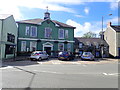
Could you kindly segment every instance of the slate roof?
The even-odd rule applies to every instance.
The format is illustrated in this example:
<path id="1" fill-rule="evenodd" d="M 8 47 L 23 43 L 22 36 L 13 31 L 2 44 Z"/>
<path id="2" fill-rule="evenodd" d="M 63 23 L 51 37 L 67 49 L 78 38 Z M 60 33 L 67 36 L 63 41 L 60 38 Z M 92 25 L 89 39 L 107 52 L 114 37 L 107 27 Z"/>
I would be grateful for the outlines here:
<path id="1" fill-rule="evenodd" d="M 79 37 L 75 37 L 74 39 L 76 44 L 78 44 L 80 42 L 86 45 L 87 43 L 88 42 L 94 45 L 95 45 L 95 43 L 101 44 L 102 42 L 105 46 L 109 46 L 108 45 L 106 41 L 101 39 L 102 38 L 85 38 Z"/>
<path id="2" fill-rule="evenodd" d="M 27 20 L 17 21 L 17 23 L 21 23 L 32 24 L 38 24 L 38 25 L 42 22 L 46 20 L 38 18 L 36 19 L 31 19 Z M 70 25 L 68 25 L 64 23 L 54 20 L 50 20 L 53 22 L 58 25 L 62 27 L 74 28 L 74 29 L 76 28 Z"/>
<path id="3" fill-rule="evenodd" d="M 120 25 L 113 25 L 111 26 L 116 32 L 120 32 Z"/>
<path id="4" fill-rule="evenodd" d="M 3 20 L 13 15 L 7 14 L 0 14 L 0 20 Z"/>

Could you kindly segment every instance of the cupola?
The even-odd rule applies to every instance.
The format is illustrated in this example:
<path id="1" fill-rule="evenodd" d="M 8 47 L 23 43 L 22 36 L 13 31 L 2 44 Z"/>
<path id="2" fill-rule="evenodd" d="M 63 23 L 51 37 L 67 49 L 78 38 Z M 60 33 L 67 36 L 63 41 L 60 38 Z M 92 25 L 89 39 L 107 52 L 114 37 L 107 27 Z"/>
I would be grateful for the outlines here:
<path id="1" fill-rule="evenodd" d="M 44 14 L 44 19 L 50 19 L 50 13 L 48 11 L 48 5 L 47 8 L 46 6 L 47 10 Z"/>

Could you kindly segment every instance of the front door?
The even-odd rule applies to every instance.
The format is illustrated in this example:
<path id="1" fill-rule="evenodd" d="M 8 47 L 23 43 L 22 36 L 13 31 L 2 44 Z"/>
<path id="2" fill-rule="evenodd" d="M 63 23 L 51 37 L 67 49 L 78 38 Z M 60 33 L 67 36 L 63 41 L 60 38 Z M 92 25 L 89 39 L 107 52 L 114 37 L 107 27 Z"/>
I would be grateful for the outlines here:
<path id="1" fill-rule="evenodd" d="M 51 55 L 51 47 L 44 47 L 44 49 L 48 55 Z"/>

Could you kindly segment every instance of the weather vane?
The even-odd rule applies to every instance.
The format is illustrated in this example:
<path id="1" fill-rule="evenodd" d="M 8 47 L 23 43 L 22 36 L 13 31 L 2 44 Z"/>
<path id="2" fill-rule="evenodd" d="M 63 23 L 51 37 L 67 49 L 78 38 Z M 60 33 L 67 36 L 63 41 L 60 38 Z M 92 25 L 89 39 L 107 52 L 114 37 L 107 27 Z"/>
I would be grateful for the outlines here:
<path id="1" fill-rule="evenodd" d="M 46 8 L 48 13 L 48 6 Z"/>

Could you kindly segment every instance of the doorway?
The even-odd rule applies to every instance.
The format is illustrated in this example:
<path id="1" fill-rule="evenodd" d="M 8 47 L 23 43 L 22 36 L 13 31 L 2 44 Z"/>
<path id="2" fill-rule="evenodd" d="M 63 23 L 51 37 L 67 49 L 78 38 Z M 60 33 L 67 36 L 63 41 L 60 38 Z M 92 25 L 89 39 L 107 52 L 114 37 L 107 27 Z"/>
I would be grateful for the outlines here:
<path id="1" fill-rule="evenodd" d="M 44 47 L 44 52 L 45 50 L 47 54 L 50 55 L 51 55 L 51 47 Z"/>
<path id="2" fill-rule="evenodd" d="M 49 42 L 47 42 L 43 44 L 43 51 L 46 51 L 48 55 L 52 56 L 54 54 L 51 52 L 53 49 L 53 44 Z"/>

